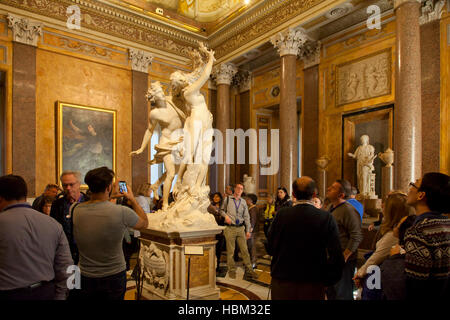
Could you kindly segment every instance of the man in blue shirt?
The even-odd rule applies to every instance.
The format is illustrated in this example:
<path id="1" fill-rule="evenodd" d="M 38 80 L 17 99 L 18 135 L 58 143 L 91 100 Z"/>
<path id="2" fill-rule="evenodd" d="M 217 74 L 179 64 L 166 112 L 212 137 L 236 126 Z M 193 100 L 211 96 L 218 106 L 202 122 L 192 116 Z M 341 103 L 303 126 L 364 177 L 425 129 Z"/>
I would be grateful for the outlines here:
<path id="1" fill-rule="evenodd" d="M 347 201 L 349 203 L 356 209 L 359 214 L 361 218 L 361 223 L 363 219 L 363 213 L 364 211 L 363 206 L 355 197 L 357 193 L 357 189 L 354 187 L 352 187 L 351 190 L 351 194 L 348 196 Z"/>

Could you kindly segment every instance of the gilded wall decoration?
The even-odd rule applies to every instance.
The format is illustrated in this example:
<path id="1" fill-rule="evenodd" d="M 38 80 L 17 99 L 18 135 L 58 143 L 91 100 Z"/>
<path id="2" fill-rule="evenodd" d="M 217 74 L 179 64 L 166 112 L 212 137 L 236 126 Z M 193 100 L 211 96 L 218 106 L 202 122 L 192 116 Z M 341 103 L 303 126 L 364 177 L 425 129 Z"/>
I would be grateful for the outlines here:
<path id="1" fill-rule="evenodd" d="M 142 43 L 154 48 L 162 49 L 177 55 L 188 57 L 188 49 L 200 39 L 191 33 L 183 32 L 145 17 L 141 17 L 123 10 L 111 7 L 107 4 L 92 0 L 80 0 L 76 3 L 80 8 L 82 17 L 81 24 L 81 30 L 87 28 L 107 34 Z M 33 0 L 26 1 L 20 0 L 2 0 L 3 4 L 62 21 L 67 21 L 67 16 L 66 11 L 67 7 L 73 4 L 73 1 L 65 0 L 47 0 L 43 1 Z"/>
<path id="2" fill-rule="evenodd" d="M 363 100 L 390 94 L 391 92 L 391 48 L 378 53 L 336 66 L 336 105 L 339 106 Z"/>
<path id="3" fill-rule="evenodd" d="M 306 11 L 323 1 L 321 0 L 291 0 L 289 1 L 275 0 L 267 3 L 260 11 L 256 12 L 251 16 L 242 20 L 243 22 L 239 24 L 231 24 L 225 28 L 223 32 L 219 32 L 218 36 L 211 40 L 211 44 L 216 53 L 216 57 L 219 58 L 248 43 L 260 36 L 264 35 L 271 32 L 276 27 Z"/>

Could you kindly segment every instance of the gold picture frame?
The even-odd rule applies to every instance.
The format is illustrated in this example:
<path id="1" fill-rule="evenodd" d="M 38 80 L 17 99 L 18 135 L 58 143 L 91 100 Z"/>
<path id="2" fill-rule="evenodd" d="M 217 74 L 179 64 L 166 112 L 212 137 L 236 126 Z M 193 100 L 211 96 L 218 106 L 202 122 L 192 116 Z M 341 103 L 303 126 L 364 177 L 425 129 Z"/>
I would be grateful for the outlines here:
<path id="1" fill-rule="evenodd" d="M 117 111 L 98 107 L 86 106 L 58 101 L 56 103 L 56 109 L 57 163 L 57 181 L 59 181 L 60 176 L 63 171 L 77 171 L 81 173 L 81 186 L 83 189 L 88 187 L 84 182 L 84 177 L 87 172 L 92 169 L 103 166 L 110 168 L 116 172 L 117 154 Z"/>

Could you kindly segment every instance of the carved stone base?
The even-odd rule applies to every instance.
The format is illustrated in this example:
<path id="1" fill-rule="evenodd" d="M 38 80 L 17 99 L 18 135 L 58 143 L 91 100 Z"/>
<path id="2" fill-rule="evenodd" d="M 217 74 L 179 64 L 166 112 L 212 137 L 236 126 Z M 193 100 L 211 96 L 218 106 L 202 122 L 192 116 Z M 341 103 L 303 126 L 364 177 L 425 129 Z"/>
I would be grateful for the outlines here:
<path id="1" fill-rule="evenodd" d="M 382 168 L 382 199 L 386 199 L 385 198 L 390 191 L 393 190 L 394 179 L 394 175 L 393 171 L 394 167 L 393 166 L 387 167 L 387 166 Z"/>
<path id="2" fill-rule="evenodd" d="M 204 256 L 191 256 L 190 277 L 190 283 L 189 300 L 219 300 L 220 290 L 216 286 L 216 263 L 215 246 L 216 242 L 215 235 L 221 232 L 224 227 L 217 227 L 217 229 L 213 229 L 198 231 L 176 232 L 168 232 L 151 229 L 147 229 L 141 232 L 141 250 L 139 255 L 141 270 L 144 276 L 143 281 L 142 298 L 148 300 L 185 300 L 187 296 L 188 258 L 184 253 L 184 249 L 186 245 L 203 247 Z"/>
<path id="3" fill-rule="evenodd" d="M 372 217 L 377 217 L 378 215 L 382 210 L 382 200 L 380 199 L 363 199 L 361 202 L 363 203 L 364 209 L 364 215 L 366 215 Z"/>

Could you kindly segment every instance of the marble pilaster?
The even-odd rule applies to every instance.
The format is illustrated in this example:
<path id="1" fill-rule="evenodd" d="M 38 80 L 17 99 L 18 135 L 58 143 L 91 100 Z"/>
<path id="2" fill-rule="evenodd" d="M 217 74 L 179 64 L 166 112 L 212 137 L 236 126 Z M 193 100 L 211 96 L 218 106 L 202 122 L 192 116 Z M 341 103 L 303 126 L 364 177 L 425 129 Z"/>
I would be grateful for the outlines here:
<path id="1" fill-rule="evenodd" d="M 409 182 L 414 181 L 422 176 L 422 128 L 421 105 L 421 67 L 420 44 L 420 26 L 419 24 L 420 4 L 417 0 L 403 1 L 395 1 L 396 29 L 397 30 L 396 43 L 396 97 L 394 123 L 394 150 L 396 150 L 397 157 L 395 175 L 395 189 L 406 190 Z"/>
<path id="2" fill-rule="evenodd" d="M 36 190 L 36 48 L 39 38 L 42 34 L 42 24 L 19 16 L 8 14 L 7 18 L 8 22 L 8 27 L 12 29 L 13 37 L 12 104 L 12 121 L 13 125 L 12 136 L 12 168 L 13 174 L 20 175 L 25 179 L 28 189 L 28 196 L 33 197 L 37 193 Z"/>

